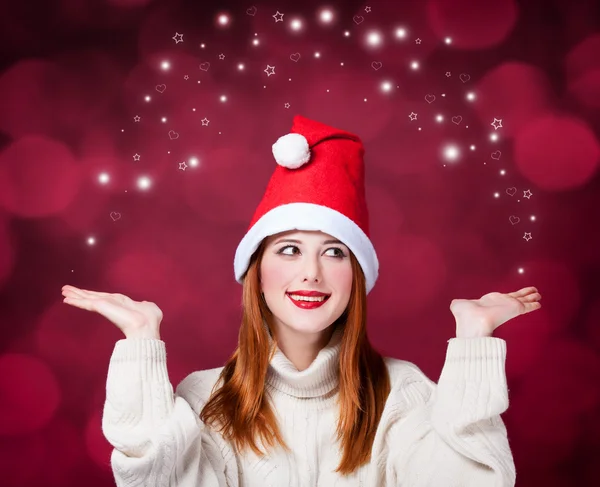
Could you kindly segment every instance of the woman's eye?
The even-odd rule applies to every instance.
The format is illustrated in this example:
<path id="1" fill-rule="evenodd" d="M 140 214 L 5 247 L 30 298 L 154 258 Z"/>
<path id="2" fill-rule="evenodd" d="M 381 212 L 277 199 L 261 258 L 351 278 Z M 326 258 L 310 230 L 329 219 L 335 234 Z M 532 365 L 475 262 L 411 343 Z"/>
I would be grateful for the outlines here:
<path id="1" fill-rule="evenodd" d="M 338 248 L 331 248 L 327 250 L 330 251 L 334 251 L 333 254 L 334 257 L 338 257 L 341 258 L 345 257 L 345 255 L 342 249 Z"/>
<path id="2" fill-rule="evenodd" d="M 299 251 L 299 248 L 295 246 L 286 246 L 282 248 L 276 253 L 284 255 L 294 255 L 295 251 Z M 325 252 L 329 252 L 329 256 L 340 258 L 344 258 L 346 256 L 342 249 L 335 247 L 334 248 L 330 248 Z M 291 252 L 286 250 L 291 249 Z"/>
<path id="3" fill-rule="evenodd" d="M 293 251 L 292 253 L 287 252 L 283 252 L 287 249 L 293 249 L 298 250 L 298 248 L 294 246 L 287 246 L 282 248 L 277 252 L 280 254 L 289 255 L 293 255 Z"/>

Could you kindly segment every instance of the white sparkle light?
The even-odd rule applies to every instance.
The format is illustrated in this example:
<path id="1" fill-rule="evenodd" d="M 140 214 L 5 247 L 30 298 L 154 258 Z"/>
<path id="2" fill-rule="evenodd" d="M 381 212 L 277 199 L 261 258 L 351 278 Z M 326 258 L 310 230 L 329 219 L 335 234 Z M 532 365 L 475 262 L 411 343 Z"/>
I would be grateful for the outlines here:
<path id="1" fill-rule="evenodd" d="M 403 28 L 397 28 L 395 32 L 396 37 L 399 38 L 405 38 L 407 34 L 406 30 Z"/>
<path id="2" fill-rule="evenodd" d="M 493 133 L 491 134 L 490 135 L 490 140 L 494 142 L 498 141 L 498 135 L 494 133 Z"/>
<path id="3" fill-rule="evenodd" d="M 444 118 L 443 119 L 443 115 L 439 114 L 436 117 L 436 121 L 439 123 L 443 122 Z"/>
<path id="4" fill-rule="evenodd" d="M 228 15 L 226 14 L 222 14 L 218 16 L 218 24 L 222 26 L 225 26 L 229 24 L 230 19 Z"/>
<path id="5" fill-rule="evenodd" d="M 476 146 L 475 145 L 471 145 L 470 148 L 471 151 L 475 151 L 476 150 Z"/>
<path id="6" fill-rule="evenodd" d="M 144 98 L 146 102 L 150 102 L 151 101 L 151 97 L 148 95 L 146 95 L 145 98 Z"/>
<path id="7" fill-rule="evenodd" d="M 468 93 L 467 93 L 466 97 L 468 101 L 473 101 L 477 98 L 476 97 L 475 93 L 471 92 L 470 92 Z"/>
<path id="8" fill-rule="evenodd" d="M 238 70 L 242 71 L 242 70 L 246 69 L 245 68 L 244 64 L 241 63 L 237 65 L 238 69 Z"/>
<path id="9" fill-rule="evenodd" d="M 530 221 L 536 221 L 536 217 L 537 216 L 533 215 L 530 217 Z"/>
<path id="10" fill-rule="evenodd" d="M 350 32 L 349 31 L 345 31 L 344 34 L 345 37 L 349 37 L 350 36 Z"/>
<path id="11" fill-rule="evenodd" d="M 519 268 L 518 271 L 519 274 L 524 274 L 524 272 L 525 272 L 523 268 Z"/>
<path id="12" fill-rule="evenodd" d="M 107 184 L 110 180 L 110 176 L 106 173 L 101 173 L 98 178 L 98 181 L 102 184 Z"/>
<path id="13" fill-rule="evenodd" d="M 252 42 L 254 46 L 255 44 L 255 46 L 259 45 L 259 41 L 258 39 L 254 39 Z"/>
<path id="14" fill-rule="evenodd" d="M 373 31 L 367 34 L 367 43 L 371 46 L 379 46 L 382 42 L 382 37 L 380 33 Z"/>
<path id="15" fill-rule="evenodd" d="M 138 178 L 137 183 L 138 188 L 142 190 L 146 190 L 150 188 L 151 186 L 151 182 L 150 178 L 146 176 L 141 176 L 143 177 Z"/>
<path id="16" fill-rule="evenodd" d="M 91 246 L 94 245 L 95 245 L 96 241 L 95 237 L 88 237 L 87 242 L 87 244 Z"/>
<path id="17" fill-rule="evenodd" d="M 203 50 L 206 46 L 204 43 L 201 43 L 200 46 Z"/>
<path id="18" fill-rule="evenodd" d="M 319 17 L 322 22 L 326 23 L 330 23 L 333 19 L 333 13 L 330 9 L 325 9 L 320 12 Z"/>
<path id="19" fill-rule="evenodd" d="M 444 158 L 448 161 L 450 162 L 455 161 L 459 158 L 460 154 L 459 148 L 453 145 L 448 145 L 450 146 L 446 146 L 443 150 Z"/>
<path id="20" fill-rule="evenodd" d="M 392 88 L 392 83 L 388 81 L 381 83 L 381 87 L 382 91 L 386 92 L 390 92 Z"/>
<path id="21" fill-rule="evenodd" d="M 503 169 L 499 171 L 500 175 L 504 176 L 505 174 L 506 176 L 506 171 Z"/>
<path id="22" fill-rule="evenodd" d="M 417 61 L 413 61 L 411 64 L 411 69 L 415 70 L 419 69 L 419 63 Z"/>
<path id="23" fill-rule="evenodd" d="M 494 198 L 498 198 L 500 197 L 500 193 L 496 192 L 494 194 Z"/>
<path id="24" fill-rule="evenodd" d="M 445 43 L 449 45 L 450 44 L 452 43 L 452 39 L 450 37 L 446 37 L 444 41 Z"/>
<path id="25" fill-rule="evenodd" d="M 321 53 L 317 52 L 313 55 L 317 58 L 320 58 L 320 54 Z"/>
<path id="26" fill-rule="evenodd" d="M 226 102 L 227 101 L 227 97 L 224 95 L 223 94 L 220 98 L 221 103 L 222 102 Z"/>
<path id="27" fill-rule="evenodd" d="M 163 61 L 161 64 L 161 69 L 165 70 L 165 71 L 170 69 L 170 62 L 166 61 Z"/>
<path id="28" fill-rule="evenodd" d="M 301 20 L 297 19 L 295 19 L 291 21 L 291 26 L 292 30 L 298 31 L 298 30 L 302 29 L 303 26 Z"/>
<path id="29" fill-rule="evenodd" d="M 161 120 L 162 123 L 166 123 L 167 122 L 167 118 L 166 117 L 162 117 Z"/>
<path id="30" fill-rule="evenodd" d="M 200 162 L 198 158 L 194 157 L 193 157 L 191 158 L 190 158 L 188 162 L 189 162 L 189 166 L 194 167 L 195 167 L 199 166 Z"/>

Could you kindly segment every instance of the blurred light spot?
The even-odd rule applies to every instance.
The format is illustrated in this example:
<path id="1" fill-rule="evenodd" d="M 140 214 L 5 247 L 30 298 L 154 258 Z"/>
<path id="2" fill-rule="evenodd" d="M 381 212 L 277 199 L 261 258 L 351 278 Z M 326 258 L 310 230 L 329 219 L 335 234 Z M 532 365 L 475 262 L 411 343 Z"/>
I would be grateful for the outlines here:
<path id="1" fill-rule="evenodd" d="M 218 24 L 222 26 L 225 26 L 229 24 L 230 18 L 227 14 L 220 14 L 218 17 Z"/>
<path id="2" fill-rule="evenodd" d="M 106 184 L 109 182 L 110 178 L 108 174 L 106 173 L 101 173 L 98 178 L 98 181 L 102 184 Z"/>
<path id="3" fill-rule="evenodd" d="M 330 9 L 325 9 L 320 12 L 319 17 L 322 22 L 326 23 L 330 23 L 333 19 L 333 13 Z"/>
<path id="4" fill-rule="evenodd" d="M 405 38 L 407 34 L 406 30 L 403 28 L 397 28 L 395 32 L 396 37 L 399 38 Z"/>
<path id="5" fill-rule="evenodd" d="M 459 150 L 456 146 L 450 145 L 451 146 L 447 146 L 443 149 L 444 159 L 448 161 L 453 161 L 457 160 L 460 154 Z"/>
<path id="6" fill-rule="evenodd" d="M 137 183 L 138 188 L 142 190 L 146 190 L 150 188 L 151 186 L 151 180 L 147 176 L 143 176 L 143 177 L 138 178 Z"/>
<path id="7" fill-rule="evenodd" d="M 376 32 L 370 32 L 367 36 L 367 44 L 371 46 L 377 46 L 381 45 L 382 41 L 382 37 L 380 33 Z"/>

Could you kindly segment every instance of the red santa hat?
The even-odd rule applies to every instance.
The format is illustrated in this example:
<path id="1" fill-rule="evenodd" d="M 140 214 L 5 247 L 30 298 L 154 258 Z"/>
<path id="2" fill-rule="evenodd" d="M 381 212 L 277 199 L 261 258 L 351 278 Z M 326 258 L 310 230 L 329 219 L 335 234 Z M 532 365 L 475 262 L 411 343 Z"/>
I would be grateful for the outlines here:
<path id="1" fill-rule="evenodd" d="M 300 116 L 295 116 L 290 134 L 280 137 L 271 148 L 277 165 L 245 235 L 237 247 L 234 260 L 235 279 L 241 284 L 252 255 L 265 237 L 289 230 L 321 231 L 334 237 L 344 243 L 355 255 L 366 277 L 366 293 L 370 292 L 377 280 L 379 264 L 374 247 L 369 237 L 369 220 L 364 188 L 364 147 L 360 139 L 355 135 Z"/>

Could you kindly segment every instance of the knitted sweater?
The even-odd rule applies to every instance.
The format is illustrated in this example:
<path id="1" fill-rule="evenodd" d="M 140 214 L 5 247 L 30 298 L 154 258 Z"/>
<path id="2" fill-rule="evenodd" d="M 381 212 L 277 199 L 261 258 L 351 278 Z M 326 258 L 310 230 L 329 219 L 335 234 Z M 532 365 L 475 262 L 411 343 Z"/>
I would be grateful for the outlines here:
<path id="1" fill-rule="evenodd" d="M 199 415 L 222 368 L 193 372 L 181 382 L 174 393 L 168 377 L 164 341 L 148 339 L 123 339 L 116 343 L 109 367 L 102 429 L 113 448 L 111 463 L 117 486 L 176 487 L 323 487 L 470 486 L 514 486 L 516 474 L 504 424 L 499 415 L 507 409 L 508 397 L 505 370 L 506 342 L 494 337 L 449 340 L 445 362 L 438 384 L 431 381 L 413 363 L 385 357 L 391 380 L 391 390 L 376 433 L 370 462 L 348 477 L 335 473 L 341 457 L 335 434 L 337 413 L 338 379 L 336 367 L 339 356 L 341 333 L 337 330 L 307 370 L 298 371 L 279 349 L 270 363 L 266 387 L 278 419 L 280 429 L 291 453 L 277 447 L 262 459 L 250 451 L 237 453 L 223 437 L 200 421 Z"/>

